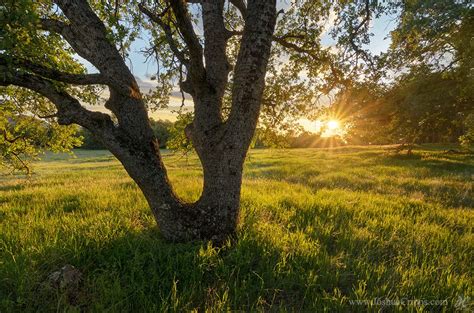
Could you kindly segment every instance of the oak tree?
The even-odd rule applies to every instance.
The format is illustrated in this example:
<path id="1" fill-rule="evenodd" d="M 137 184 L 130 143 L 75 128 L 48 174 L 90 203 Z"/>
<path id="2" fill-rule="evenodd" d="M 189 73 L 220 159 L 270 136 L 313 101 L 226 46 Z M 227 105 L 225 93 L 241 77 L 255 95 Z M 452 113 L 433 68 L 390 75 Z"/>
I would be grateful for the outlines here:
<path id="1" fill-rule="evenodd" d="M 259 119 L 271 123 L 290 120 L 284 116 L 306 112 L 305 106 L 317 100 L 318 93 L 343 83 L 339 66 L 330 49 L 322 45 L 321 39 L 333 12 L 344 13 L 348 4 L 350 14 L 338 20 L 349 28 L 349 47 L 356 57 L 362 51 L 355 40 L 358 33 L 368 29 L 368 13 L 377 3 L 369 1 L 357 3 L 323 1 L 229 0 L 145 0 L 141 1 L 31 0 L 5 0 L 0 7 L 0 82 L 2 99 L 7 102 L 15 98 L 14 91 L 41 98 L 41 102 L 29 102 L 22 114 L 30 116 L 37 111 L 52 123 L 63 125 L 78 124 L 92 133 L 121 163 L 143 193 L 165 238 L 172 240 L 212 239 L 220 242 L 236 231 L 238 220 L 243 164 Z M 169 181 L 159 150 L 160 145 L 150 126 L 148 110 L 165 105 L 172 89 L 176 85 L 194 101 L 193 121 L 185 127 L 186 137 L 190 140 L 202 164 L 204 180 L 201 197 L 194 203 L 185 203 L 175 193 Z M 154 58 L 159 66 L 156 76 L 158 88 L 143 94 L 127 62 L 131 43 L 144 32 L 148 33 L 149 45 L 145 53 L 147 57 Z M 109 97 L 105 102 L 106 113 L 90 110 L 83 104 L 99 102 L 98 89 L 107 89 Z M 77 56 L 95 66 L 97 73 L 88 73 Z M 16 115 L 10 115 L 9 124 L 15 124 Z"/>

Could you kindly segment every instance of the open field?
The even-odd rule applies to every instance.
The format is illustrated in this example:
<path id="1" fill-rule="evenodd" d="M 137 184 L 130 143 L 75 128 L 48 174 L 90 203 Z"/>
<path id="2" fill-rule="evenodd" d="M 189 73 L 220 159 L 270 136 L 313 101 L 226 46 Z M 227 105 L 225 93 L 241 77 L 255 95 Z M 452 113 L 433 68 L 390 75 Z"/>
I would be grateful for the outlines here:
<path id="1" fill-rule="evenodd" d="M 36 174 L 28 180 L 17 176 L 0 176 L 0 312 L 59 311 L 132 312 L 159 311 L 231 311 L 357 312 L 381 310 L 380 300 L 404 300 L 406 305 L 386 305 L 383 311 L 437 311 L 472 310 L 474 247 L 474 157 L 445 153 L 433 147 L 416 150 L 413 157 L 389 155 L 383 148 L 346 147 L 337 149 L 253 150 L 247 162 L 243 187 L 241 225 L 237 239 L 220 248 L 214 248 L 206 243 L 174 244 L 161 239 L 142 195 L 120 165 L 109 153 L 102 151 L 77 151 L 74 159 L 63 155 L 48 155 L 46 159 L 36 164 Z M 188 200 L 196 199 L 200 193 L 201 173 L 196 157 L 185 159 L 167 154 L 165 160 L 172 180 L 179 194 Z M 48 275 L 66 264 L 72 264 L 83 273 L 82 285 L 72 294 L 66 290 L 57 290 L 48 285 Z M 447 300 L 437 306 L 432 300 Z"/>

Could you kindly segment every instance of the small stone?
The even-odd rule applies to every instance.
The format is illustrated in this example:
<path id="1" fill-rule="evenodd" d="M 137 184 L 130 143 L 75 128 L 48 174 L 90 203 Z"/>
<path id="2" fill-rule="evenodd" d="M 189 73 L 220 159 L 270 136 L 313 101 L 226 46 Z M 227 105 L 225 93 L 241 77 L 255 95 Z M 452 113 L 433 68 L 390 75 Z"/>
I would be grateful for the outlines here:
<path id="1" fill-rule="evenodd" d="M 52 273 L 48 276 L 48 280 L 51 286 L 56 289 L 65 289 L 76 288 L 82 280 L 82 273 L 72 265 L 67 264 L 63 266 L 60 270 Z"/>

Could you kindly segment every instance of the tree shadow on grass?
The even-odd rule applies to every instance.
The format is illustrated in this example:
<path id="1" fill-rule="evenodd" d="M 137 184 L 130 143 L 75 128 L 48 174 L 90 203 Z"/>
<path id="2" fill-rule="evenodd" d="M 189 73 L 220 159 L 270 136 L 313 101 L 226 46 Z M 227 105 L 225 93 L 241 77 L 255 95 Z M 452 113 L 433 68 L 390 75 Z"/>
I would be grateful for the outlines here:
<path id="1" fill-rule="evenodd" d="M 185 244 L 164 242 L 155 229 L 148 229 L 142 232 L 131 232 L 107 242 L 87 242 L 86 238 L 81 238 L 78 246 L 60 244 L 52 245 L 38 253 L 26 252 L 16 254 L 15 263 L 7 262 L 1 273 L 1 291 L 4 296 L 0 303 L 2 311 L 42 312 L 70 310 L 122 312 L 169 311 L 181 312 L 196 309 L 200 311 L 210 308 L 217 312 L 228 310 L 253 311 L 259 310 L 272 311 L 300 311 L 313 310 L 324 305 L 320 297 L 326 292 L 330 292 L 342 282 L 334 276 L 338 269 L 326 254 L 316 251 L 300 254 L 275 246 L 251 229 L 234 242 L 221 248 L 214 248 L 207 244 L 200 242 Z M 48 285 L 48 275 L 66 264 L 72 264 L 83 273 L 83 282 L 73 304 L 67 298 L 67 289 L 57 290 Z M 352 281 L 345 279 L 346 290 L 351 290 Z M 328 307 L 341 308 L 340 304 L 330 302 Z"/>
<path id="2" fill-rule="evenodd" d="M 69 159 L 65 160 L 65 162 L 76 164 L 87 163 L 104 163 L 108 162 L 112 163 L 118 160 L 114 156 L 110 155 L 110 156 L 105 155 L 107 156 L 95 157 L 83 157 L 85 158 L 79 157 L 72 157 Z"/>
<path id="3" fill-rule="evenodd" d="M 10 185 L 0 186 L 0 192 L 17 191 L 23 190 L 25 187 L 25 185 L 23 184 L 12 184 Z"/>
<path id="4" fill-rule="evenodd" d="M 446 172 L 461 174 L 469 173 L 474 174 L 474 157 L 469 161 L 469 157 L 463 156 L 455 156 L 442 153 L 434 153 L 426 155 L 420 153 L 416 153 L 412 155 L 402 155 L 396 154 L 379 157 L 374 160 L 374 164 L 380 164 L 390 166 L 409 168 L 422 168 L 430 170 L 431 174 L 437 175 Z"/>

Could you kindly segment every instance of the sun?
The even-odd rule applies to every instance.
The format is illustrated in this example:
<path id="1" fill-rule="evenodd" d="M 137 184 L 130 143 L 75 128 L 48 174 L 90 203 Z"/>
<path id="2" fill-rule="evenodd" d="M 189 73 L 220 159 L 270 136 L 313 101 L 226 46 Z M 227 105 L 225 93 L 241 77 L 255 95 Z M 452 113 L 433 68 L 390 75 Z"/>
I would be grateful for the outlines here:
<path id="1" fill-rule="evenodd" d="M 337 120 L 329 120 L 326 124 L 328 129 L 331 130 L 338 130 L 336 129 L 340 128 L 340 122 Z"/>

